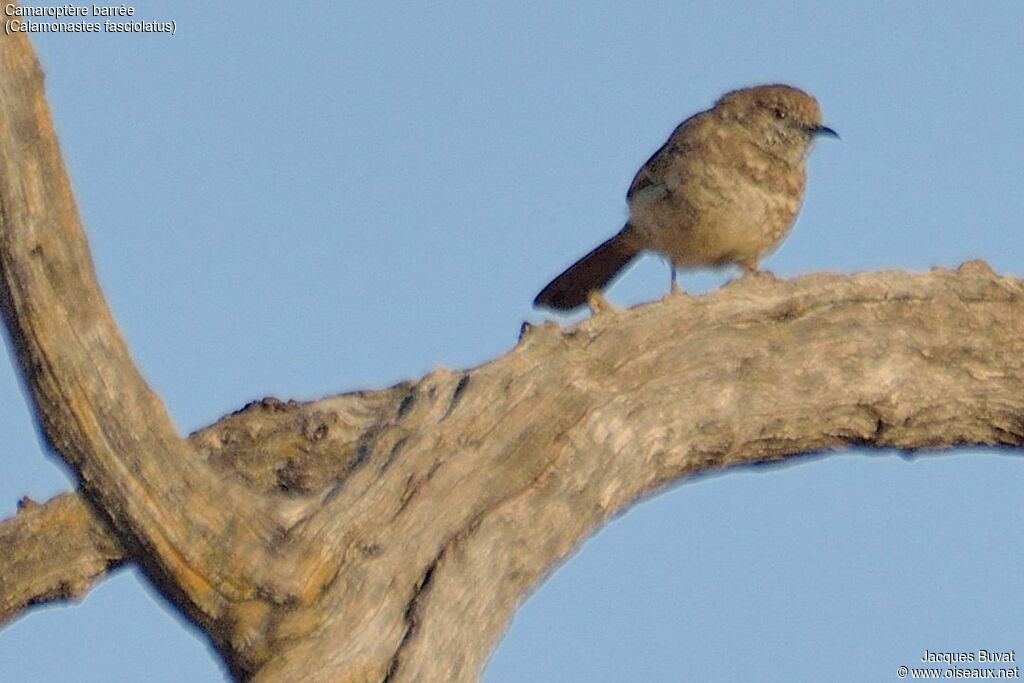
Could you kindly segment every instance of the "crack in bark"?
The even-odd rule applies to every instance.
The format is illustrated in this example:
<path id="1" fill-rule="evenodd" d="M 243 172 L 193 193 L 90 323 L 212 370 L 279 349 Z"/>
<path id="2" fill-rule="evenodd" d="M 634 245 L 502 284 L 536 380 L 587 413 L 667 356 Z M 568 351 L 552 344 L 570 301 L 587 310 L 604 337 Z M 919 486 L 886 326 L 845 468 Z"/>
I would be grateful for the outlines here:
<path id="1" fill-rule="evenodd" d="M 470 384 L 471 378 L 471 374 L 467 371 L 460 379 L 455 388 L 450 399 L 449 404 L 444 414 L 442 415 L 441 420 L 447 419 L 452 413 L 458 405 L 461 399 L 463 394 Z"/>
<path id="2" fill-rule="evenodd" d="M 382 683 L 391 683 L 400 666 L 400 661 L 404 650 L 419 628 L 419 618 L 417 613 L 421 600 L 431 586 L 436 569 L 443 558 L 454 539 L 450 539 L 443 545 L 441 549 L 421 574 L 415 585 L 413 592 L 407 604 L 403 614 L 403 620 L 405 624 L 405 632 L 390 660 Z"/>

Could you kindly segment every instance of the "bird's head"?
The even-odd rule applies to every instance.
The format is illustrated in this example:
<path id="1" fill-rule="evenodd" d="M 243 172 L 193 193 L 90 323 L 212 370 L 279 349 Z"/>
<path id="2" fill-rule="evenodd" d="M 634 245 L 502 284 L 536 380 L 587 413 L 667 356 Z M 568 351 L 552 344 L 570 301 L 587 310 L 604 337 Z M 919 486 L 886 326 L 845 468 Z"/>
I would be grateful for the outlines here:
<path id="1" fill-rule="evenodd" d="M 800 89 L 787 85 L 775 84 L 744 88 L 727 93 L 718 100 L 714 108 L 725 120 L 740 126 L 752 136 L 752 142 L 771 154 L 793 164 L 802 163 L 815 137 L 823 135 L 839 138 L 838 134 L 831 128 L 824 125 L 821 110 L 815 98 Z"/>

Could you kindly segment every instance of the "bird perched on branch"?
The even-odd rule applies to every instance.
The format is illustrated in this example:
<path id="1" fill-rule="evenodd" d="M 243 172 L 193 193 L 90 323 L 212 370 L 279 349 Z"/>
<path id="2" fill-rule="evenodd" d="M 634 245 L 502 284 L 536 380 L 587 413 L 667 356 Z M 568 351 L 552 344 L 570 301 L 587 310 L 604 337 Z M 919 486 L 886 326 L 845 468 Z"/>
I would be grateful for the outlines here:
<path id="1" fill-rule="evenodd" d="M 818 102 L 810 95 L 792 86 L 776 84 L 739 89 L 723 95 L 713 107 L 683 121 L 659 150 L 638 171 L 628 191 L 629 220 L 621 230 L 560 274 L 538 294 L 533 304 L 559 310 L 570 310 L 588 301 L 588 296 L 605 288 L 640 252 L 649 251 L 663 255 L 671 265 L 671 291 L 678 291 L 675 269 L 740 264 L 746 272 L 756 272 L 759 260 L 778 245 L 792 227 L 801 205 L 805 186 L 805 159 L 817 135 L 839 136 L 823 123 Z"/>

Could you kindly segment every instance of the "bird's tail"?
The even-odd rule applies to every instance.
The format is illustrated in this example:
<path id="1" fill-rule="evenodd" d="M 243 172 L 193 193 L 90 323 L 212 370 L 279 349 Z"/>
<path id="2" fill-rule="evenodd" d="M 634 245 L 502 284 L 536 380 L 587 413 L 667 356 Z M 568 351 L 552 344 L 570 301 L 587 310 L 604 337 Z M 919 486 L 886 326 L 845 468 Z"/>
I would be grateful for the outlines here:
<path id="1" fill-rule="evenodd" d="M 542 306 L 558 310 L 570 310 L 585 303 L 590 292 L 605 288 L 642 250 L 633 232 L 631 225 L 627 223 L 620 232 L 597 247 L 580 259 L 552 281 L 538 294 L 534 301 L 534 306 Z"/>

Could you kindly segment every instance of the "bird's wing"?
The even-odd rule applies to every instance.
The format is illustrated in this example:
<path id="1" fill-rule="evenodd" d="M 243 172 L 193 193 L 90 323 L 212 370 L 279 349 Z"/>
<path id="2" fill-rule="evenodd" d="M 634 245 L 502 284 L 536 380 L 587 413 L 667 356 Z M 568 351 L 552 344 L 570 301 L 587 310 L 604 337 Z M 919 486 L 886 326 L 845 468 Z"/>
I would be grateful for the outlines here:
<path id="1" fill-rule="evenodd" d="M 668 195 L 668 189 L 662 184 L 666 171 L 672 164 L 677 163 L 680 156 L 686 152 L 688 148 L 692 146 L 692 134 L 703 120 L 707 112 L 702 112 L 690 117 L 677 126 L 666 142 L 657 150 L 639 170 L 633 180 L 627 194 L 627 201 L 632 201 L 635 195 L 641 194 L 648 195 L 656 192 L 663 195 Z"/>

